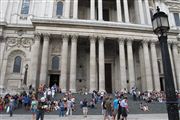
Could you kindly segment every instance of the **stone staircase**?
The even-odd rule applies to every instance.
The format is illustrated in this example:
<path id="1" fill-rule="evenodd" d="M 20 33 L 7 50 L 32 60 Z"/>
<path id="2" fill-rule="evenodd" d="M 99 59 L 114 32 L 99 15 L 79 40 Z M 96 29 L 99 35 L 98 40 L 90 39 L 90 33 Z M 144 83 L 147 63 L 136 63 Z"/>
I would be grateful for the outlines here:
<path id="1" fill-rule="evenodd" d="M 143 112 L 143 111 L 139 109 L 139 104 L 144 101 L 133 101 L 132 96 L 128 95 L 129 114 L 150 114 L 157 113 L 155 114 L 160 113 L 166 113 L 166 104 L 164 103 L 153 102 L 149 104 L 148 104 L 150 111 L 148 112 Z M 75 111 L 73 111 L 73 115 L 82 115 L 82 109 L 80 108 L 80 104 L 79 104 L 81 100 L 83 100 L 85 97 L 89 102 L 91 99 L 91 94 L 86 95 L 74 94 L 72 95 L 76 98 L 75 103 L 76 101 L 75 107 Z M 92 109 L 90 107 L 88 110 L 88 114 L 91 115 L 101 115 L 101 103 L 99 103 L 95 106 L 97 107 Z M 19 109 L 15 111 L 16 114 L 20 114 L 24 113 L 25 114 L 30 114 L 32 113 L 28 111 L 24 111 L 23 109 Z M 63 94 L 56 94 L 55 99 L 58 100 L 64 96 Z M 48 112 L 45 114 L 58 115 L 58 111 L 54 111 L 52 112 Z"/>

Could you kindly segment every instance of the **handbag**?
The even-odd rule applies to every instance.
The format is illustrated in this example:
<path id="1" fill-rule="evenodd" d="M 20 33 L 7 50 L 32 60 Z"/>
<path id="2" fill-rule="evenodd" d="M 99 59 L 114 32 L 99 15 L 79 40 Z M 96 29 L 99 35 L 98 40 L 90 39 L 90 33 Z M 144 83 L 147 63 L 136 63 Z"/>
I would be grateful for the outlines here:
<path id="1" fill-rule="evenodd" d="M 10 109 L 9 105 L 6 110 L 6 113 L 9 113 Z"/>

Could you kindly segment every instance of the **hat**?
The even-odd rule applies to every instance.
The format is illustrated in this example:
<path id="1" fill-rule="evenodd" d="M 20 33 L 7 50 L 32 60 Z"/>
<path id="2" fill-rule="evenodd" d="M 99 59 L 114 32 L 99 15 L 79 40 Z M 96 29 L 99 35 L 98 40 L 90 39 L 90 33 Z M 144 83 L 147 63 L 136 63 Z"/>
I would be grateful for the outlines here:
<path id="1" fill-rule="evenodd" d="M 43 97 L 39 100 L 42 102 L 45 102 L 45 97 Z"/>

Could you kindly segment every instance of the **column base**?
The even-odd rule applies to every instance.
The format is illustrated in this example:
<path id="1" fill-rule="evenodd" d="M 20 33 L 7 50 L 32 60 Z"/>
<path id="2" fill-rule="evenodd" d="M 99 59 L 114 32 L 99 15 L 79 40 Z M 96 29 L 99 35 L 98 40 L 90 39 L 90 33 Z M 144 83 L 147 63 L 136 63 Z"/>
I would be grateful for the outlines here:
<path id="1" fill-rule="evenodd" d="M 62 94 L 63 93 L 66 93 L 68 91 L 65 89 L 61 89 Z"/>
<path id="2" fill-rule="evenodd" d="M 70 89 L 71 93 L 77 93 L 76 90 L 77 89 Z"/>

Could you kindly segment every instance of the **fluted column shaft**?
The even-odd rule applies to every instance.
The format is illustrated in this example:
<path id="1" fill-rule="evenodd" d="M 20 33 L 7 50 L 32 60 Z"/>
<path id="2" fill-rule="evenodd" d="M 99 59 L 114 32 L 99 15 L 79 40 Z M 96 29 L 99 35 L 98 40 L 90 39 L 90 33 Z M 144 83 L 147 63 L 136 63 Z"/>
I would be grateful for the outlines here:
<path id="1" fill-rule="evenodd" d="M 149 4 L 148 0 L 143 1 L 145 2 L 146 14 L 148 25 L 151 25 L 151 18 L 150 11 Z"/>
<path id="2" fill-rule="evenodd" d="M 180 90 L 180 59 L 178 53 L 178 51 L 177 44 L 173 44 L 173 54 L 175 65 L 175 71 L 177 79 L 177 85 L 178 83 L 177 87 L 178 85 L 178 90 Z"/>
<path id="3" fill-rule="evenodd" d="M 177 85 L 175 72 L 174 65 L 173 56 L 172 55 L 171 44 L 169 42 L 168 47 L 168 48 L 170 59 L 172 71 L 174 82 L 175 89 L 177 89 Z"/>
<path id="4" fill-rule="evenodd" d="M 0 41 L 0 88 L 4 88 L 5 87 L 4 84 L 6 70 L 7 64 L 7 59 L 4 59 L 5 46 L 6 46 L 3 36 L 2 38 L 1 36 Z"/>
<path id="5" fill-rule="evenodd" d="M 116 4 L 117 12 L 117 20 L 118 22 L 122 22 L 122 17 L 121 4 L 121 0 L 116 0 Z"/>
<path id="6" fill-rule="evenodd" d="M 35 42 L 33 46 L 32 47 L 32 51 L 31 60 L 32 58 L 31 67 L 31 77 L 30 75 L 31 78 L 32 86 L 36 88 L 37 87 L 36 83 L 37 81 L 37 77 L 38 65 L 39 51 L 40 43 L 41 35 L 39 34 L 35 34 L 34 36 Z"/>
<path id="7" fill-rule="evenodd" d="M 144 60 L 145 66 L 145 71 L 146 83 L 147 91 L 152 91 L 153 89 L 152 74 L 151 69 L 150 58 L 149 53 L 148 42 L 146 41 L 144 41 L 143 44 Z"/>
<path id="8" fill-rule="evenodd" d="M 95 20 L 95 0 L 90 0 L 90 18 L 91 20 Z"/>
<path id="9" fill-rule="evenodd" d="M 49 35 L 48 34 L 44 34 L 43 36 L 44 38 L 42 52 L 41 66 L 40 75 L 40 84 L 47 84 L 47 79 L 48 65 L 48 58 L 49 44 Z"/>
<path id="10" fill-rule="evenodd" d="M 144 13 L 142 2 L 142 0 L 138 0 L 138 7 L 139 5 L 138 9 L 139 8 L 140 22 L 141 24 L 145 24 Z"/>
<path id="11" fill-rule="evenodd" d="M 70 15 L 70 0 L 65 0 L 65 6 L 64 17 L 68 19 Z"/>
<path id="12" fill-rule="evenodd" d="M 120 38 L 119 39 L 119 55 L 120 69 L 120 79 L 119 86 L 121 89 L 126 88 L 127 90 L 127 83 L 126 80 L 127 82 L 126 73 L 126 69 L 125 56 L 124 43 L 124 39 Z"/>
<path id="13" fill-rule="evenodd" d="M 105 38 L 101 37 L 99 39 L 99 91 L 105 91 L 105 68 L 104 63 L 105 65 L 104 60 L 104 39 Z"/>
<path id="14" fill-rule="evenodd" d="M 103 19 L 103 4 L 102 0 L 98 0 L 98 20 L 102 21 Z"/>
<path id="15" fill-rule="evenodd" d="M 134 64 L 133 54 L 132 47 L 132 42 L 133 41 L 129 40 L 127 42 L 127 51 L 128 61 L 128 65 L 129 79 L 129 86 L 130 86 L 129 90 L 133 87 L 135 87 L 135 79 Z"/>
<path id="16" fill-rule="evenodd" d="M 62 58 L 61 63 L 61 74 L 60 83 L 60 87 L 62 91 L 62 92 L 66 92 L 67 84 L 67 64 L 68 50 L 68 37 L 70 36 L 66 35 L 63 35 L 63 39 L 62 37 L 63 41 L 62 47 L 62 51 L 61 56 L 62 54 L 61 60 Z"/>
<path id="17" fill-rule="evenodd" d="M 154 86 L 154 87 L 156 91 L 160 91 L 161 90 L 160 87 L 160 81 L 158 68 L 157 59 L 157 55 L 156 50 L 155 41 L 152 41 L 150 45 L 151 49 L 151 55 L 152 59 L 151 57 L 152 61 L 152 66 L 153 70 L 152 68 L 153 72 Z"/>
<path id="18" fill-rule="evenodd" d="M 127 23 L 129 23 L 129 15 L 128 4 L 128 0 L 123 0 L 124 9 L 125 21 Z"/>
<path id="19" fill-rule="evenodd" d="M 70 88 L 71 92 L 76 92 L 76 67 L 77 61 L 76 63 L 77 59 L 77 40 L 78 36 L 77 35 L 73 35 L 71 41 L 71 53 L 70 68 Z"/>
<path id="20" fill-rule="evenodd" d="M 94 36 L 90 36 L 90 92 L 94 91 L 92 90 L 97 90 L 97 84 L 98 84 L 96 80 L 96 37 Z"/>
<path id="21" fill-rule="evenodd" d="M 78 0 L 74 0 L 73 7 L 73 19 L 77 19 L 78 17 Z"/>

